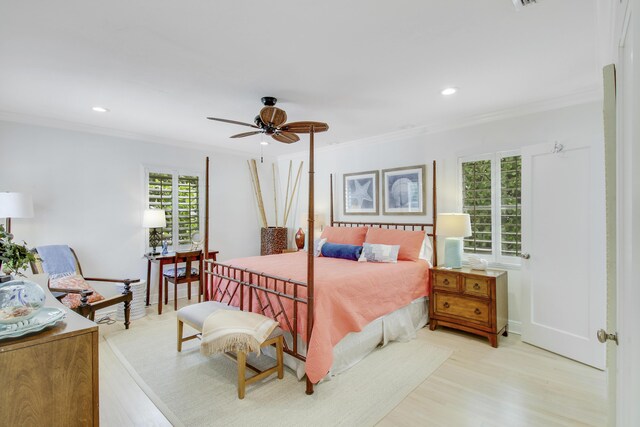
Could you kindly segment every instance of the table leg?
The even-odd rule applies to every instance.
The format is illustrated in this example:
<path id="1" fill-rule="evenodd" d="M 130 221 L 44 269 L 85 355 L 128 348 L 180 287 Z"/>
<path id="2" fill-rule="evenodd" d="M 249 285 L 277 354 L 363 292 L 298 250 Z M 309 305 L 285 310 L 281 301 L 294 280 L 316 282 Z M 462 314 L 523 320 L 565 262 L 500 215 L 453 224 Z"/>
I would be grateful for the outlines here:
<path id="1" fill-rule="evenodd" d="M 151 261 L 149 258 L 148 261 L 147 273 L 146 286 L 146 306 L 150 306 L 150 289 L 151 269 Z"/>
<path id="2" fill-rule="evenodd" d="M 163 262 L 161 261 L 159 262 L 158 283 L 158 314 L 160 315 L 162 314 L 163 296 L 163 285 L 162 281 L 163 277 Z"/>

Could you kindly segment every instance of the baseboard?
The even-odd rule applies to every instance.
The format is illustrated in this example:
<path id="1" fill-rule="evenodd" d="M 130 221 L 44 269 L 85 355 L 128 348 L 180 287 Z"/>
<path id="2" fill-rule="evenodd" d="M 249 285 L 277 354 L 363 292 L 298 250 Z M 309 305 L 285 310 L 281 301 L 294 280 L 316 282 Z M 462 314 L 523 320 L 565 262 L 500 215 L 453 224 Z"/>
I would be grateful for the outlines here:
<path id="1" fill-rule="evenodd" d="M 518 321 L 510 320 L 508 322 L 509 327 L 508 328 L 508 332 L 516 334 L 521 335 L 522 327 L 522 322 Z"/>

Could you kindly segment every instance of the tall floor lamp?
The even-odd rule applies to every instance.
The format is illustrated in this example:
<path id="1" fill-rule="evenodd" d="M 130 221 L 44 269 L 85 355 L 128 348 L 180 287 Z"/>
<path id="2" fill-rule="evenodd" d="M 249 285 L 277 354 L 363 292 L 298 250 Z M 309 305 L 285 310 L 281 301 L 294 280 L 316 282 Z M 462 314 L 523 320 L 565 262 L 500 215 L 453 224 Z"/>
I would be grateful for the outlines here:
<path id="1" fill-rule="evenodd" d="M 34 214 L 32 197 L 28 194 L 16 192 L 0 192 L 0 218 L 6 218 L 6 231 L 9 235 L 11 232 L 11 218 L 32 218 Z"/>

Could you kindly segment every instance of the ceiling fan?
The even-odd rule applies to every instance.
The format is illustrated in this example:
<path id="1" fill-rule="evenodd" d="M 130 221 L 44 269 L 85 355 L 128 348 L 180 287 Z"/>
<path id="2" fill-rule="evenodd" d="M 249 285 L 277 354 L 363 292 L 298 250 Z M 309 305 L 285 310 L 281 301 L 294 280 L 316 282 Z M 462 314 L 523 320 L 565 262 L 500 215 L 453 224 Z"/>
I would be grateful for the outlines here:
<path id="1" fill-rule="evenodd" d="M 286 123 L 287 116 L 285 111 L 276 107 L 277 99 L 274 97 L 264 96 L 261 100 L 264 106 L 255 118 L 253 124 L 233 120 L 211 117 L 206 119 L 250 127 L 258 130 L 236 134 L 231 136 L 231 138 L 240 138 L 258 134 L 265 134 L 280 142 L 288 144 L 298 142 L 299 138 L 297 134 L 302 133 L 310 133 L 312 128 L 314 133 L 327 131 L 329 127 L 325 122 L 303 121 Z"/>

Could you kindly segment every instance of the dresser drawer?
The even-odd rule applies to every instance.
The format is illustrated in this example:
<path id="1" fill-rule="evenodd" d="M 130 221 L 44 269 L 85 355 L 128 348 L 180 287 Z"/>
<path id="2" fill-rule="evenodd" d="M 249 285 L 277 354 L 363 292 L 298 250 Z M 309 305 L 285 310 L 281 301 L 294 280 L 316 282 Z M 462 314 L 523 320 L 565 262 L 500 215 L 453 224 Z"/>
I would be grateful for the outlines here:
<path id="1" fill-rule="evenodd" d="M 456 273 L 434 272 L 434 279 L 433 288 L 440 289 L 457 292 L 459 291 L 458 276 Z"/>
<path id="2" fill-rule="evenodd" d="M 434 292 L 433 296 L 434 300 L 434 310 L 437 315 L 441 315 L 459 318 L 468 321 L 488 326 L 490 326 L 490 302 L 443 293 Z"/>
<path id="3" fill-rule="evenodd" d="M 481 297 L 489 298 L 491 294 L 490 289 L 490 280 L 486 279 L 469 277 L 464 276 L 463 279 L 462 291 L 464 294 Z"/>

